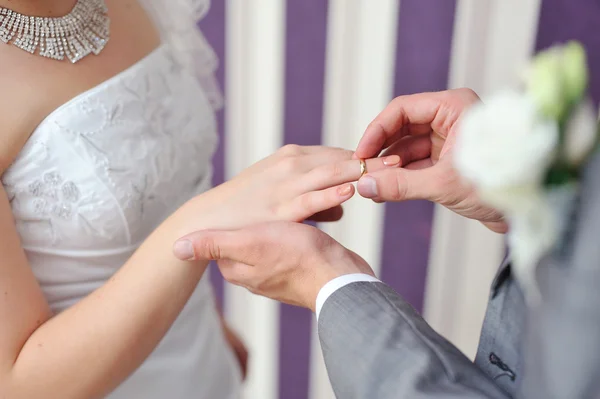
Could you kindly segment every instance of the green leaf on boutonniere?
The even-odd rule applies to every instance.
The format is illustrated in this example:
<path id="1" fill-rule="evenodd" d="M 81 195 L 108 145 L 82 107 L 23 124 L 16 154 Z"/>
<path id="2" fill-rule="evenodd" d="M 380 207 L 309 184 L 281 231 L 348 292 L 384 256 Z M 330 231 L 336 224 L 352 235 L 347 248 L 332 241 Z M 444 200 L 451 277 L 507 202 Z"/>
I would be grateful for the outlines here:
<path id="1" fill-rule="evenodd" d="M 535 56 L 531 65 L 527 83 L 527 92 L 538 106 L 541 116 L 556 122 L 558 126 L 558 139 L 554 158 L 546 174 L 543 182 L 545 186 L 558 186 L 579 180 L 582 165 L 595 147 L 599 144 L 599 134 L 597 130 L 597 111 L 586 96 L 589 79 L 586 51 L 580 43 L 572 41 L 564 45 L 558 45 L 541 52 Z"/>
<path id="2" fill-rule="evenodd" d="M 578 179 L 578 172 L 573 170 L 569 168 L 565 165 L 555 165 L 549 169 L 546 175 L 544 182 L 544 186 L 558 186 L 566 184 Z"/>

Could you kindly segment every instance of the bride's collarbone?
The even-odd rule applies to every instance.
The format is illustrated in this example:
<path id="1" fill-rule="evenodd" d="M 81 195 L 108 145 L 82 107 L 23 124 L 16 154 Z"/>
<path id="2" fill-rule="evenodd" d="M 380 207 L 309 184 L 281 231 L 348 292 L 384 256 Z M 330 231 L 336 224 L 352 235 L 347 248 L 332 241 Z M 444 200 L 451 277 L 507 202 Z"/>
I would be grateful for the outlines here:
<path id="1" fill-rule="evenodd" d="M 30 54 L 14 46 L 0 43 L 0 60 L 2 60 L 2 72 L 0 76 L 0 126 L 0 173 L 7 158 L 12 160 L 20 150 L 36 127 L 52 112 L 70 100 L 124 71 L 154 51 L 160 44 L 159 34 L 154 24 L 139 3 L 133 0 L 107 0 L 111 25 L 111 34 L 110 39 L 104 50 L 98 55 L 91 55 L 74 64 L 67 61 L 58 61 Z"/>

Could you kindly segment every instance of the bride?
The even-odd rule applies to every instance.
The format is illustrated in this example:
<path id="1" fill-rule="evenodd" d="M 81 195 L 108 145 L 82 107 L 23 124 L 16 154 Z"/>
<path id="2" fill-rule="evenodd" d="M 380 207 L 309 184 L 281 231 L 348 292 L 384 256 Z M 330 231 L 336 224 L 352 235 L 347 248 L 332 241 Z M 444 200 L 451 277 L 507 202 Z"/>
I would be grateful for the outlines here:
<path id="1" fill-rule="evenodd" d="M 220 100 L 213 80 L 214 56 L 196 28 L 197 19 L 207 10 L 207 0 L 0 0 L 0 127 L 0 232 L 0 397 L 5 398 L 210 398 L 238 398 L 242 374 L 220 321 L 205 273 L 206 262 L 180 262 L 174 257 L 172 243 L 186 233 L 203 228 L 229 228 L 275 219 L 301 221 L 315 215 L 323 220 L 340 218 L 339 205 L 354 195 L 352 182 L 359 177 L 361 168 L 348 151 L 322 147 L 287 147 L 254 165 L 229 182 L 210 190 L 211 159 L 216 140 L 213 106 Z M 385 168 L 381 160 L 370 160 L 369 169 Z"/>

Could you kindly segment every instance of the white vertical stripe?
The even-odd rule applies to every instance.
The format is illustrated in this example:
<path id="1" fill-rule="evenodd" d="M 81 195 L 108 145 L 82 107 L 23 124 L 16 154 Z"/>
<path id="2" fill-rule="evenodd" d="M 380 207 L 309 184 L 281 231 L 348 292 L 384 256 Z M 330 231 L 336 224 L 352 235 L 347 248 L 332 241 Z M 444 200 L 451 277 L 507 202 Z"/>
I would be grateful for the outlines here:
<path id="1" fill-rule="evenodd" d="M 358 1 L 330 0 L 329 5 L 325 88 L 323 141 L 325 145 L 354 149 L 368 124 L 391 100 L 393 93 L 399 0 Z M 384 207 L 358 196 L 346 204 L 344 218 L 340 223 L 320 226 L 330 235 L 365 258 L 377 273 L 380 269 Z M 313 332 L 312 345 L 310 397 L 314 399 L 334 398 L 324 366 L 317 336 Z"/>
<path id="2" fill-rule="evenodd" d="M 229 179 L 251 164 L 275 152 L 283 144 L 283 114 L 285 23 L 285 1 L 277 0 L 227 0 L 226 36 L 227 40 L 227 61 L 226 76 L 227 98 L 226 142 L 225 155 L 226 174 Z M 248 346 L 250 353 L 249 373 L 244 396 L 248 398 L 274 399 L 278 398 L 279 306 L 276 302 L 252 295 L 243 289 L 227 285 L 225 291 L 225 305 L 227 318 L 242 337 Z"/>
<path id="3" fill-rule="evenodd" d="M 441 207 L 436 207 L 425 300 L 425 316 L 432 326 L 456 345 L 471 358 L 475 355 L 489 291 L 489 285 L 503 254 L 503 237 L 490 232 L 479 223 L 462 218 Z M 518 81 L 519 75 L 533 51 L 537 30 L 541 0 L 458 0 L 455 19 L 449 87 L 473 87 L 483 98 L 501 88 L 514 86 Z"/>

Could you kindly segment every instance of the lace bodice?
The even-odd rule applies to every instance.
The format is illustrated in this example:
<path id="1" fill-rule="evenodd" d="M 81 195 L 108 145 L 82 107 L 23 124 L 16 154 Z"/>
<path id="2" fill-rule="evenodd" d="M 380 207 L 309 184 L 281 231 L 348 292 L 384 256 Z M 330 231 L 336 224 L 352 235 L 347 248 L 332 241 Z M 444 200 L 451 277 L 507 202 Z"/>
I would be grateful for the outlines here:
<path id="1" fill-rule="evenodd" d="M 73 99 L 50 114 L 38 127 L 2 179 L 10 200 L 17 228 L 32 268 L 52 309 L 59 312 L 72 305 L 100 286 L 118 270 L 138 246 L 157 226 L 186 200 L 210 187 L 211 173 L 211 157 L 216 145 L 216 126 L 213 109 L 222 103 L 212 75 L 217 60 L 195 25 L 195 18 L 206 11 L 206 1 L 142 0 L 161 31 L 162 44 L 149 55 L 125 71 Z M 236 391 L 238 377 L 230 351 L 224 344 L 209 285 L 205 277 L 182 313 L 160 345 L 141 368 L 110 397 L 117 398 L 227 398 Z"/>
<path id="2" fill-rule="evenodd" d="M 150 232 L 185 200 L 208 187 L 211 175 L 210 160 L 216 141 L 214 116 L 205 94 L 193 77 L 184 73 L 170 46 L 162 45 L 144 59 L 124 72 L 74 99 L 54 112 L 40 124 L 12 166 L 4 175 L 4 181 L 25 248 L 42 251 L 79 251 L 109 249 L 129 250 L 143 241 Z"/>

